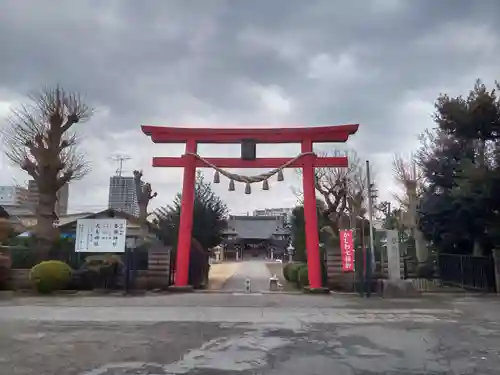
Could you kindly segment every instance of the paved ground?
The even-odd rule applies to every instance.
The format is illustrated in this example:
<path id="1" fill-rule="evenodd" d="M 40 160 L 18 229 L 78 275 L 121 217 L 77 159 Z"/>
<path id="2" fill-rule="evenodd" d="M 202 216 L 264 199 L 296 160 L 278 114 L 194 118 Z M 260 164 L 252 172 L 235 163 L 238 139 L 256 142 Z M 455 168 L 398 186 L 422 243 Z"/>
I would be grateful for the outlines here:
<path id="1" fill-rule="evenodd" d="M 438 297 L 402 300 L 364 299 L 342 295 L 322 296 L 271 294 L 206 294 L 165 295 L 138 297 L 55 297 L 17 298 L 0 301 L 0 375 L 88 375 L 243 374 L 280 374 L 293 375 L 334 374 L 497 374 L 500 367 L 500 325 L 498 321 L 500 302 L 496 299 L 463 297 L 454 299 Z"/>
<path id="2" fill-rule="evenodd" d="M 238 267 L 238 263 L 234 262 L 223 262 L 221 263 L 215 263 L 210 266 L 208 286 L 208 290 L 221 290 L 224 286 L 228 279 L 233 276 L 236 271 Z"/>
<path id="3" fill-rule="evenodd" d="M 269 278 L 272 276 L 269 271 L 266 265 L 266 260 L 257 259 L 255 260 L 245 260 L 240 262 L 232 263 L 237 265 L 234 274 L 227 280 L 222 289 L 232 291 L 243 291 L 245 288 L 245 279 L 250 279 L 251 290 L 257 292 L 269 290 Z"/>

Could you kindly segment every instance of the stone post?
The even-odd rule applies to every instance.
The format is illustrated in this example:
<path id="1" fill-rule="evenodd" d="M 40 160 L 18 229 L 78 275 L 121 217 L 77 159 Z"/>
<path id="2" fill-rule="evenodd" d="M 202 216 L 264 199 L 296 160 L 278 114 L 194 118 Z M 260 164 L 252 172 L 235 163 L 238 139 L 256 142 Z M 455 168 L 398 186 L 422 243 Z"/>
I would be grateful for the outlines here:
<path id="1" fill-rule="evenodd" d="M 387 252 L 388 272 L 388 276 L 390 280 L 401 280 L 401 265 L 399 243 L 399 238 L 397 230 L 386 230 L 387 246 Z"/>

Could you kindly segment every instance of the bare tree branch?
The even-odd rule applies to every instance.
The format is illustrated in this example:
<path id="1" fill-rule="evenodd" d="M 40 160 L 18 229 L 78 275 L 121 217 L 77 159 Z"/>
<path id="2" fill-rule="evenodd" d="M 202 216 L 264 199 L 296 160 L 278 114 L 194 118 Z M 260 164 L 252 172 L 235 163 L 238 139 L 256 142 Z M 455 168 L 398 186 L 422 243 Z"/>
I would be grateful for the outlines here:
<path id="1" fill-rule="evenodd" d="M 91 169 L 83 154 L 78 151 L 78 140 L 75 133 L 70 130 L 74 124 L 87 121 L 95 112 L 84 102 L 79 94 L 65 91 L 60 86 L 54 88 L 46 88 L 28 95 L 29 102 L 12 110 L 10 115 L 7 119 L 7 125 L 2 130 L 6 155 L 12 163 L 18 166 L 29 174 L 37 184 L 40 196 L 37 212 L 37 235 L 41 238 L 50 239 L 50 234 L 54 217 L 54 209 L 58 190 L 71 181 L 83 178 Z"/>
<path id="2" fill-rule="evenodd" d="M 417 162 L 417 158 L 415 154 L 411 154 L 407 157 L 400 155 L 395 155 L 393 161 L 393 175 L 397 183 L 403 192 L 401 193 L 393 193 L 393 196 L 403 208 L 408 208 L 409 202 L 409 198 L 408 191 L 411 190 L 416 189 L 417 198 L 422 193 L 424 178 L 423 172 Z"/>
<path id="3" fill-rule="evenodd" d="M 52 89 L 46 89 L 29 95 L 30 103 L 13 110 L 7 120 L 7 125 L 3 130 L 6 149 L 6 156 L 15 164 L 25 171 L 38 183 L 41 175 L 45 176 L 49 173 L 56 174 L 57 182 L 53 188 L 57 189 L 72 180 L 82 179 L 89 171 L 89 164 L 85 161 L 84 157 L 77 149 L 77 137 L 70 129 L 75 123 L 87 121 L 94 113 L 86 104 L 81 101 L 79 94 L 65 92 L 60 86 Z"/>
<path id="4" fill-rule="evenodd" d="M 348 215 L 356 217 L 362 217 L 366 214 L 367 208 L 367 188 L 366 173 L 364 165 L 355 151 L 348 151 L 347 156 L 349 160 L 349 164 L 347 168 L 335 168 L 331 167 L 317 168 L 315 171 L 315 189 L 321 196 L 326 206 L 323 215 L 335 226 L 339 225 L 339 221 L 343 216 Z M 332 156 L 333 153 L 323 153 L 318 156 Z M 333 156 L 339 156 L 340 152 L 334 152 Z M 297 170 L 297 174 L 301 175 L 301 170 Z"/>

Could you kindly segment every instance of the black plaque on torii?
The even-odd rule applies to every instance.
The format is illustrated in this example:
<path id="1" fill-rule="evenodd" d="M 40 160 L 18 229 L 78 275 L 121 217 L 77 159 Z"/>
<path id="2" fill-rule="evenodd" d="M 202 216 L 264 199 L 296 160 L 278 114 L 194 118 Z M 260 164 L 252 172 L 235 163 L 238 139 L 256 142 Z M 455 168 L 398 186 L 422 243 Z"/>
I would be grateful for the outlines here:
<path id="1" fill-rule="evenodd" d="M 241 142 L 241 159 L 244 160 L 252 161 L 256 160 L 256 141 L 252 139 L 243 139 Z"/>

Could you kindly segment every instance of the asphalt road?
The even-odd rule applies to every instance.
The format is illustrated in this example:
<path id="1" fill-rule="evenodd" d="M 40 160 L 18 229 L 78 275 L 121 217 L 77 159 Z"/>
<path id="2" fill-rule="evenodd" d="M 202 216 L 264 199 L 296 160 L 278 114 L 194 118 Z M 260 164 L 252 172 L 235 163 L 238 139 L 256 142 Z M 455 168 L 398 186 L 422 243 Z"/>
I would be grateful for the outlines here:
<path id="1" fill-rule="evenodd" d="M 77 297 L 17 298 L 0 301 L 0 375 L 86 375 L 243 374 L 311 375 L 316 374 L 498 374 L 500 366 L 500 345 L 499 302 L 495 299 L 457 298 L 441 298 L 406 300 L 361 299 L 339 295 L 331 296 L 278 295 L 274 294 L 251 295 L 205 294 L 133 297 Z"/>

